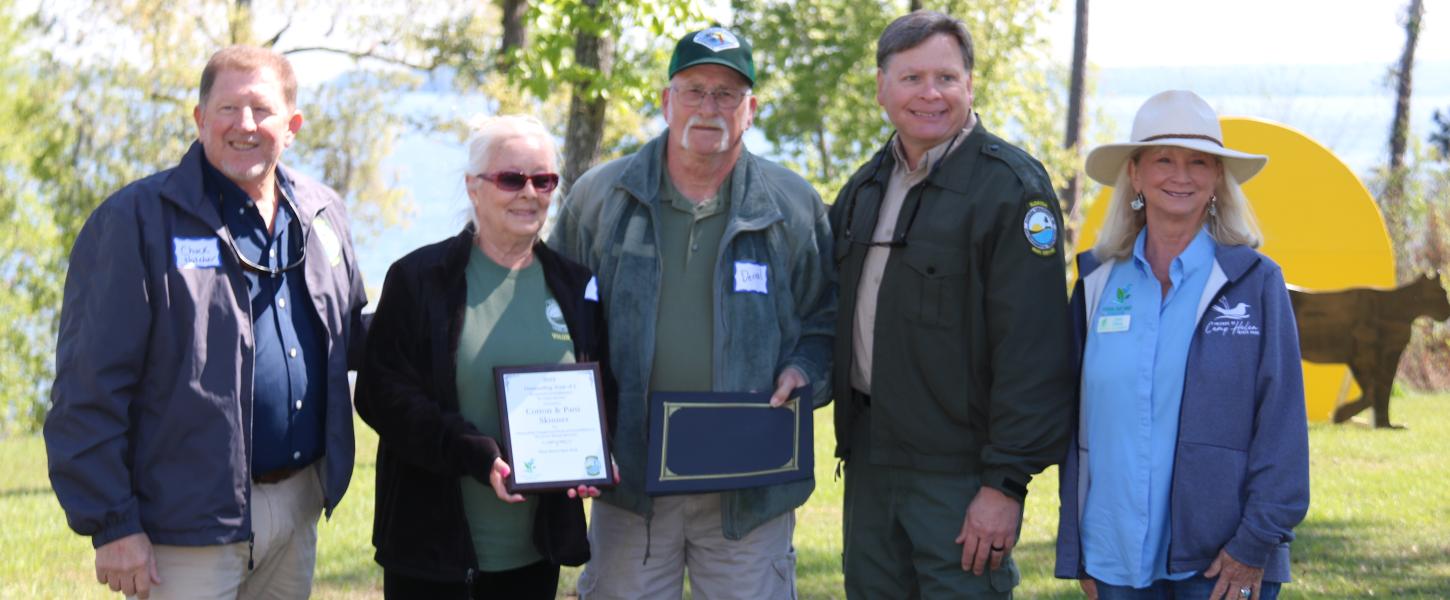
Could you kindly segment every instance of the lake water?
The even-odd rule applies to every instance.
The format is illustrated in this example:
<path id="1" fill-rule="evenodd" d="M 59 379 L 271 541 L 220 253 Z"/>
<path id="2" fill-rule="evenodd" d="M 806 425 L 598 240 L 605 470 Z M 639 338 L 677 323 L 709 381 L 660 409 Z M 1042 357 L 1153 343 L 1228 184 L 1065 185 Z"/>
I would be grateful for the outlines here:
<path id="1" fill-rule="evenodd" d="M 1165 89 L 1194 89 L 1223 115 L 1259 117 L 1292 126 L 1329 148 L 1361 176 L 1387 161 L 1388 134 L 1393 112 L 1393 92 L 1385 83 L 1385 65 L 1349 65 L 1341 66 L 1286 67 L 1282 66 L 1172 68 L 1164 67 L 1105 70 L 1096 74 L 1096 91 L 1089 100 L 1088 111 L 1106 118 L 1086 138 L 1090 140 L 1126 140 L 1135 110 L 1148 96 Z M 466 155 L 456 134 L 410 134 L 402 136 L 385 165 L 396 173 L 399 184 L 410 192 L 415 211 L 408 225 L 360 240 L 357 248 L 364 276 L 374 300 L 389 264 L 416 247 L 456 234 L 466 220 L 467 203 L 462 184 Z M 1432 110 L 1450 111 L 1450 64 L 1419 64 L 1412 101 L 1412 138 L 1423 143 L 1432 128 Z M 429 91 L 408 94 L 399 104 L 399 110 L 413 115 L 430 114 L 459 119 L 483 107 L 453 95 Z M 759 135 L 747 135 L 747 146 L 767 156 L 772 153 Z"/>

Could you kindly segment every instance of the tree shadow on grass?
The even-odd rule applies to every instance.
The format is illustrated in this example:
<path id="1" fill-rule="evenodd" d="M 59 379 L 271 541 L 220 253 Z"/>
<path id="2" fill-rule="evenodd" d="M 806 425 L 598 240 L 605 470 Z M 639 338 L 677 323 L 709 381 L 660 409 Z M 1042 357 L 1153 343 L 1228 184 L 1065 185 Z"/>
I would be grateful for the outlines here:
<path id="1" fill-rule="evenodd" d="M 1317 589 L 1329 584 L 1336 588 L 1324 592 L 1355 597 L 1391 595 L 1398 598 L 1414 597 L 1433 598 L 1450 598 L 1450 575 L 1445 574 L 1445 566 L 1450 560 L 1450 540 L 1435 540 L 1423 545 L 1394 542 L 1396 534 L 1384 531 L 1393 525 L 1341 519 L 1310 519 L 1295 528 L 1296 540 L 1293 544 L 1293 567 L 1295 579 Z M 1391 547 L 1367 545 L 1366 540 L 1388 540 Z M 1284 587 L 1286 596 L 1297 597 L 1292 585 Z M 1311 596 L 1320 594 L 1305 592 Z"/>
<path id="2" fill-rule="evenodd" d="M 18 487 L 14 488 L 0 490 L 0 499 L 3 499 L 52 494 L 51 488 L 47 487 Z"/>
<path id="3" fill-rule="evenodd" d="M 382 575 L 382 567 L 372 560 L 370 552 L 364 560 L 353 561 L 341 569 L 332 569 L 325 572 L 319 572 L 315 580 L 315 586 L 345 589 L 365 588 L 374 586 L 381 591 Z"/>

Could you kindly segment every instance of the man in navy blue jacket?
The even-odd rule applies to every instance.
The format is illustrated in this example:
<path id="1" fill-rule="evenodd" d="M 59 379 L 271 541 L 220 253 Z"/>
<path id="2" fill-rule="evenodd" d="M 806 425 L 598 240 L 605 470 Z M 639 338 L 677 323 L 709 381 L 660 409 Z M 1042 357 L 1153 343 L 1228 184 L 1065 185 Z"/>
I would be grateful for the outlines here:
<path id="1" fill-rule="evenodd" d="M 361 309 L 366 301 L 342 201 L 333 190 L 277 164 L 302 124 L 292 68 L 282 56 L 262 48 L 234 46 L 214 54 L 203 72 L 195 116 L 199 137 L 177 166 L 126 185 L 95 209 L 75 241 L 66 282 L 57 351 L 57 374 L 44 431 L 52 483 L 72 529 L 93 539 L 98 581 L 129 596 L 181 598 L 306 597 L 310 594 L 318 517 L 338 504 L 349 482 L 354 449 L 347 369 L 361 355 Z"/>

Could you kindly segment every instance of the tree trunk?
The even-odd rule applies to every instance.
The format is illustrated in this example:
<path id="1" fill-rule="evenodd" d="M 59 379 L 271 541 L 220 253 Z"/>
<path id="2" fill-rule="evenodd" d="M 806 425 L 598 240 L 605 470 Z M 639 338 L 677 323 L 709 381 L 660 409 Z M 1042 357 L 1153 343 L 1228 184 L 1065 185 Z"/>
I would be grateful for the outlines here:
<path id="1" fill-rule="evenodd" d="M 923 8 L 922 1 L 920 0 L 910 0 L 909 5 L 909 12 L 914 12 Z"/>
<path id="2" fill-rule="evenodd" d="M 817 151 L 819 152 L 821 162 L 820 181 L 831 181 L 833 176 L 831 168 L 831 164 L 827 134 L 824 121 L 816 130 Z"/>
<path id="3" fill-rule="evenodd" d="M 252 0 L 236 0 L 235 5 L 229 16 L 229 31 L 231 44 L 250 44 L 255 43 L 252 27 Z"/>
<path id="4" fill-rule="evenodd" d="M 1075 27 L 1070 83 L 1065 145 L 1077 157 L 1081 136 L 1085 78 L 1088 25 L 1088 0 L 1076 0 Z M 1080 203 L 1080 169 L 1075 169 L 1069 179 L 1063 191 L 1064 213 L 1066 217 L 1067 243 L 1075 243 L 1077 210 Z M 1080 164 L 1075 157 L 1074 164 Z"/>
<path id="5" fill-rule="evenodd" d="M 567 188 L 596 162 L 605 127 L 606 105 L 604 99 L 590 91 L 590 81 L 579 81 L 574 84 L 570 104 L 564 151 L 565 162 L 563 176 L 566 188 L 561 193 L 567 193 Z M 578 66 L 596 71 L 595 77 L 604 77 L 612 70 L 613 52 L 613 42 L 609 38 L 580 31 L 577 37 L 575 47 L 575 62 Z M 583 0 L 583 4 L 597 11 L 601 0 Z"/>
<path id="6" fill-rule="evenodd" d="M 1423 0 L 1411 0 L 1406 12 L 1405 20 L 1406 42 L 1395 73 L 1397 79 L 1395 112 L 1390 137 L 1390 150 L 1389 165 L 1392 172 L 1398 172 L 1404 163 L 1409 125 L 1409 113 L 1412 90 L 1412 71 L 1414 63 L 1414 53 L 1417 45 L 1423 12 Z M 1403 191 L 1403 180 L 1395 185 L 1397 194 Z"/>
<path id="7" fill-rule="evenodd" d="M 527 44 L 527 28 L 523 20 L 528 8 L 528 0 L 501 0 L 501 18 L 502 32 L 499 57 L 497 63 L 498 68 L 501 73 L 506 73 L 512 68 L 512 62 L 509 55 L 512 50 L 524 48 Z"/>

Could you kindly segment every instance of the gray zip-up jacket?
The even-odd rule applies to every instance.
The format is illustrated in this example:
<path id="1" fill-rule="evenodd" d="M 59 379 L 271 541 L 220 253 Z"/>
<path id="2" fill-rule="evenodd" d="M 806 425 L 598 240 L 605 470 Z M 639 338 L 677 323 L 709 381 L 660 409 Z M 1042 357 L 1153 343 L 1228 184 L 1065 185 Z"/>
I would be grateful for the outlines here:
<path id="1" fill-rule="evenodd" d="M 824 205 L 812 187 L 795 173 L 743 150 L 731 177 L 729 218 L 715 262 L 715 286 L 713 391 L 773 391 L 777 374 L 790 365 L 799 369 L 811 381 L 816 407 L 830 401 L 829 371 L 836 302 L 829 226 Z M 591 169 L 575 183 L 559 214 L 548 244 L 562 254 L 588 267 L 596 274 L 609 328 L 611 365 L 619 384 L 618 425 L 613 447 L 623 481 L 600 499 L 640 515 L 651 515 L 651 501 L 644 491 L 649 381 L 653 361 L 661 275 L 658 247 L 659 191 L 668 131 L 634 154 Z M 727 492 L 722 497 L 722 531 L 728 539 L 739 539 L 759 525 L 804 503 L 814 488 L 813 479 Z M 769 294 L 733 293 L 733 266 L 737 260 L 767 265 Z"/>
<path id="2" fill-rule="evenodd" d="M 250 538 L 251 449 L 254 343 L 246 283 L 215 200 L 203 197 L 201 144 L 195 142 L 177 166 L 131 183 L 103 202 L 88 218 L 73 247 L 64 290 L 51 409 L 43 426 L 51 481 L 71 528 L 97 546 L 144 531 L 153 543 L 190 546 L 235 543 Z M 354 446 L 348 368 L 360 359 L 364 333 L 360 314 L 366 300 L 343 203 L 334 191 L 291 170 L 284 172 L 294 184 L 296 206 L 307 243 L 303 268 L 311 302 L 296 307 L 315 310 L 325 331 L 327 358 L 325 454 L 321 471 L 328 514 L 346 492 L 353 464 Z"/>

